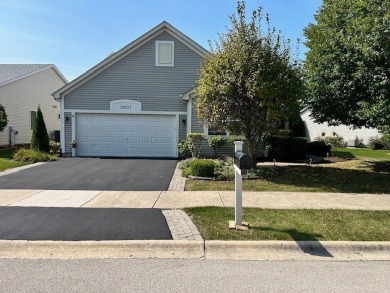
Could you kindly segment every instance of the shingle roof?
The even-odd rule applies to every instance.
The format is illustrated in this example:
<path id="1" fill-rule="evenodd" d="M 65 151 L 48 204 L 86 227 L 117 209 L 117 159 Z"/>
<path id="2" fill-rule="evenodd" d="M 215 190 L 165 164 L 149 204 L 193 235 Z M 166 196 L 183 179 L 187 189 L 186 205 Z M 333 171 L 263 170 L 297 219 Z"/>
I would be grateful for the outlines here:
<path id="1" fill-rule="evenodd" d="M 0 64 L 0 85 L 11 80 L 22 77 L 43 69 L 46 68 L 53 66 L 52 64 Z"/>

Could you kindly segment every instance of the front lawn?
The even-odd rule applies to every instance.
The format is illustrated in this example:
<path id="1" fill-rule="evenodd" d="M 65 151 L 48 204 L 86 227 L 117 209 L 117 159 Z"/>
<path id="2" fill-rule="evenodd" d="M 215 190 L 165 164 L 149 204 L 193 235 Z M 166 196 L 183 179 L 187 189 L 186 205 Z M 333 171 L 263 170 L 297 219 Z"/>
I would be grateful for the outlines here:
<path id="1" fill-rule="evenodd" d="M 317 192 L 332 192 L 355 193 L 390 193 L 390 161 L 354 160 L 332 164 L 326 164 L 307 166 L 281 166 L 263 167 L 266 168 L 273 168 L 273 175 L 264 179 L 250 180 L 244 180 L 243 185 L 243 189 L 249 191 L 288 191 Z M 210 181 L 194 180 L 188 179 L 186 185 L 185 190 L 197 191 L 202 190 L 234 190 L 234 181 Z"/>
<path id="2" fill-rule="evenodd" d="M 333 150 L 333 154 L 340 157 L 347 158 L 366 158 L 379 159 L 390 160 L 390 150 L 374 150 L 366 148 L 336 148 Z"/>
<path id="3" fill-rule="evenodd" d="M 349 161 L 331 164 L 324 164 L 308 166 L 283 166 L 261 167 L 264 168 L 272 168 L 274 172 L 267 172 L 271 175 L 263 179 L 253 180 L 244 180 L 243 185 L 243 189 L 247 191 L 259 191 L 324 192 L 363 193 L 390 193 L 390 161 L 364 160 L 352 160 Z M 194 180 L 188 179 L 184 190 L 194 191 L 211 190 L 234 190 L 234 181 L 210 181 Z"/>
<path id="4" fill-rule="evenodd" d="M 29 163 L 17 161 L 12 160 L 13 157 L 16 149 L 0 149 L 0 171 L 4 171 L 4 170 L 18 167 L 23 166 L 29 164 Z"/>
<path id="5" fill-rule="evenodd" d="M 243 208 L 243 220 L 249 222 L 251 229 L 244 231 L 228 230 L 228 220 L 234 220 L 234 208 L 209 207 L 185 208 L 184 210 L 190 216 L 205 240 L 267 240 L 324 241 L 390 241 L 390 211 L 362 211 L 340 210 L 279 210 L 252 208 Z"/>

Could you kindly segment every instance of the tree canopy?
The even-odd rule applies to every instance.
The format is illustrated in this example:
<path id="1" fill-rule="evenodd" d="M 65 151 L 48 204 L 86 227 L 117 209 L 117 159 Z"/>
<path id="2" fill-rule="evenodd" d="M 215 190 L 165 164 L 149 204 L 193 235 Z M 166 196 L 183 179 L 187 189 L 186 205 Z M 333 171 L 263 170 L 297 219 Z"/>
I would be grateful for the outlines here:
<path id="1" fill-rule="evenodd" d="M 316 122 L 327 122 L 331 125 L 347 124 L 358 127 L 365 126 L 375 127 L 386 132 L 390 131 L 390 1 L 378 0 L 324 0 L 322 6 L 315 16 L 316 23 L 305 28 L 306 44 L 309 49 L 306 57 L 305 68 L 305 74 L 308 92 L 308 105 L 312 110 L 312 116 Z"/>
<path id="2" fill-rule="evenodd" d="M 245 1 L 238 1 L 237 8 L 237 13 L 230 16 L 231 24 L 226 33 L 220 35 L 218 40 L 211 44 L 211 55 L 204 62 L 199 73 L 197 106 L 199 117 L 215 127 L 224 128 L 241 132 L 245 136 L 250 156 L 254 159 L 257 151 L 262 141 L 262 137 L 265 133 L 274 131 L 283 120 L 298 112 L 299 105 L 297 101 L 302 95 L 303 86 L 300 63 L 294 60 L 290 42 L 282 37 L 280 33 L 270 26 L 269 17 L 263 18 L 261 7 L 252 13 L 250 21 L 246 21 Z M 261 27 L 265 25 L 265 31 Z"/>
<path id="3" fill-rule="evenodd" d="M 0 132 L 2 132 L 4 130 L 8 123 L 7 116 L 7 114 L 6 114 L 4 106 L 3 107 L 0 103 Z"/>

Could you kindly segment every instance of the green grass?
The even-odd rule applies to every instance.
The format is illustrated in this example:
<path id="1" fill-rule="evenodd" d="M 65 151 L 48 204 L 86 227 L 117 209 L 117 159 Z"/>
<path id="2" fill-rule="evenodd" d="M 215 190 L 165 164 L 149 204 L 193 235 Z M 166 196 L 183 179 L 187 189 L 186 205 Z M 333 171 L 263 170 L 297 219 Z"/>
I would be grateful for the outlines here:
<path id="1" fill-rule="evenodd" d="M 228 220 L 234 220 L 234 208 L 208 207 L 198 207 L 196 208 L 188 208 L 184 211 L 191 217 L 204 239 L 209 240 L 267 240 L 324 241 L 390 241 L 390 211 L 362 211 L 340 210 L 277 210 L 253 208 L 243 208 L 243 220 L 249 222 L 251 228 L 247 231 L 228 230 Z"/>
<path id="2" fill-rule="evenodd" d="M 271 167 L 275 170 L 273 175 L 264 179 L 254 180 L 248 180 L 243 182 L 243 189 L 247 191 L 275 191 L 298 192 L 331 192 L 354 193 L 390 193 L 390 161 L 370 160 L 352 160 L 345 162 L 307 166 L 287 166 L 283 167 L 279 166 Z M 186 185 L 185 190 L 195 191 L 216 190 L 234 190 L 234 181 L 208 181 L 194 180 L 188 179 Z"/>
<path id="3" fill-rule="evenodd" d="M 379 159 L 390 160 L 390 150 L 373 150 L 365 148 L 337 148 L 333 150 L 334 155 L 345 158 L 366 158 Z"/>
<path id="4" fill-rule="evenodd" d="M 12 160 L 13 157 L 16 149 L 1 149 L 0 152 L 0 171 L 2 171 L 13 168 L 23 166 L 29 164 L 25 162 L 20 162 Z"/>

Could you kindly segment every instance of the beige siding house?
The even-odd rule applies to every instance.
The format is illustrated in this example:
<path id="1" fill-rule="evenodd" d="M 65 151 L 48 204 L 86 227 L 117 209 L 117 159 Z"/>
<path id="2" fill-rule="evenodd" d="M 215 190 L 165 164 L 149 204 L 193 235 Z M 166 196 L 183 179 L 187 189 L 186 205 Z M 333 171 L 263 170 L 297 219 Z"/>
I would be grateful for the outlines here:
<path id="1" fill-rule="evenodd" d="M 51 93 L 65 85 L 67 81 L 53 64 L 0 64 L 0 103 L 4 106 L 8 119 L 8 124 L 5 130 L 0 133 L 0 146 L 31 143 L 32 127 L 31 122 L 35 116 L 38 105 L 40 105 L 48 132 L 52 136 L 54 130 L 60 130 L 60 121 L 59 117 L 60 109 L 60 103 L 52 99 Z"/>
<path id="2" fill-rule="evenodd" d="M 309 109 L 304 109 L 301 113 L 301 117 L 305 125 L 306 131 L 306 136 L 309 142 L 314 141 L 316 137 L 327 136 L 333 136 L 333 133 L 336 133 L 343 138 L 349 144 L 347 145 L 352 147 L 357 146 L 356 143 L 359 140 L 363 140 L 363 144 L 367 144 L 370 137 L 378 136 L 379 134 L 378 129 L 368 128 L 364 127 L 360 129 L 352 129 L 352 127 L 345 125 L 334 126 L 330 126 L 326 123 L 319 124 L 315 122 L 310 116 L 311 113 Z"/>

